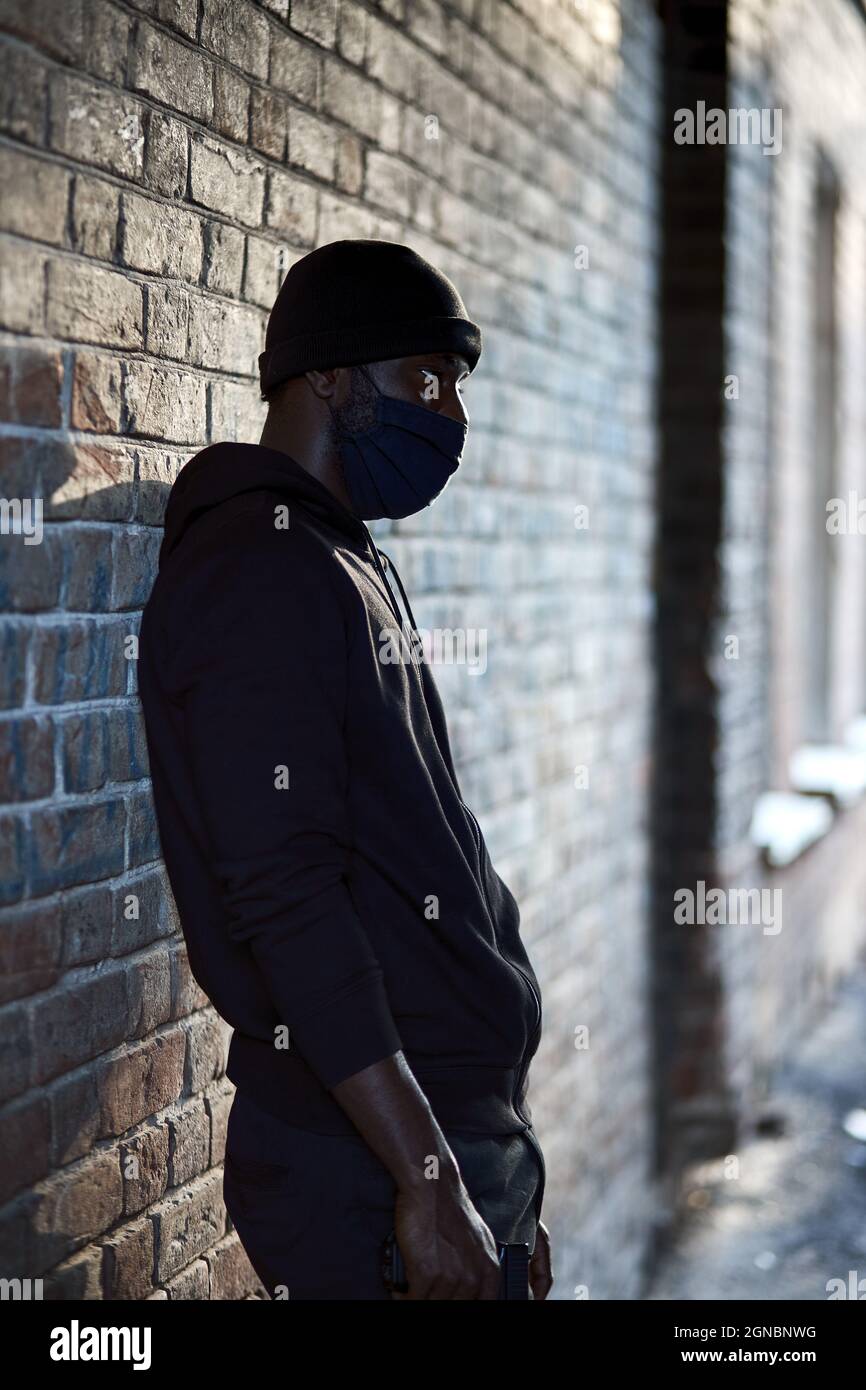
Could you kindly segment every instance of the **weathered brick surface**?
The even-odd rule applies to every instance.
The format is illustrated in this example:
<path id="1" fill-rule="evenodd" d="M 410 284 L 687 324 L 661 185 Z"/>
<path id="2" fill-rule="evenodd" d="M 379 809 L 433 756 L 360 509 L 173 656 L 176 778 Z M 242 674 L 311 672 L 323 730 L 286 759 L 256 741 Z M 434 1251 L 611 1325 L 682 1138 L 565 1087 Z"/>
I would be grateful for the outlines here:
<path id="1" fill-rule="evenodd" d="M 199 122 L 207 124 L 213 115 L 213 65 L 204 55 L 177 41 L 153 25 L 142 22 L 137 25 L 130 64 L 129 83 L 133 90 L 147 95 L 160 104 L 184 113 Z"/>
<path id="2" fill-rule="evenodd" d="M 52 335 L 63 341 L 81 341 L 117 347 L 140 347 L 142 343 L 142 290 L 139 284 L 131 282 L 120 273 L 68 259 L 50 261 L 47 268 L 47 326 Z"/>
<path id="3" fill-rule="evenodd" d="M 4 1209 L 0 1221 L 19 1224 L 14 1248 L 20 1259 L 14 1270 L 26 1277 L 44 1275 L 62 1260 L 116 1226 L 122 1215 L 122 1185 L 117 1153 L 107 1149 L 101 1149 L 71 1164 Z M 10 1268 L 5 1229 L 1 1237 L 4 1268 Z"/>
<path id="4" fill-rule="evenodd" d="M 226 214 L 240 223 L 256 227 L 261 223 L 265 184 L 265 167 L 248 154 L 194 132 L 191 140 L 190 157 L 190 188 L 192 201 Z"/>
<path id="5" fill-rule="evenodd" d="M 125 178 L 140 181 L 144 162 L 144 106 L 125 94 L 112 93 L 64 73 L 58 73 L 53 77 L 50 92 L 52 118 L 50 136 L 52 149 L 85 164 L 91 164 Z"/>
<path id="6" fill-rule="evenodd" d="M 107 1060 L 101 1065 L 97 1074 L 97 1090 L 101 1133 L 119 1135 L 174 1100 L 181 1094 L 186 1043 L 183 1033 L 176 1031 L 162 1033 Z"/>
<path id="7" fill-rule="evenodd" d="M 166 1292 L 171 1300 L 207 1300 L 210 1296 L 210 1273 L 208 1263 L 203 1259 L 196 1259 L 186 1266 L 173 1278 L 169 1279 L 166 1285 Z"/>
<path id="8" fill-rule="evenodd" d="M 119 194 L 116 185 L 110 184 L 101 179 L 79 173 L 74 177 L 69 242 L 72 250 L 101 261 L 112 261 L 115 256 L 118 232 L 119 212 Z"/>
<path id="9" fill-rule="evenodd" d="M 204 1175 L 191 1184 L 170 1194 L 152 1209 L 158 1241 L 156 1278 L 161 1283 L 165 1283 L 225 1235 L 226 1212 L 223 1199 L 221 1175 L 217 1172 Z"/>
<path id="10" fill-rule="evenodd" d="M 547 1217 L 558 1253 L 560 1296 L 586 1282 L 592 1297 L 635 1297 L 653 1223 L 648 1169 L 660 1125 L 704 1136 L 752 1096 L 756 1078 L 786 1052 L 862 942 L 861 813 L 844 818 L 823 847 L 783 876 L 791 930 L 783 939 L 721 935 L 696 949 L 651 933 L 661 876 L 706 863 L 732 884 L 760 874 L 747 840 L 754 795 L 780 780 L 802 734 L 811 536 L 805 505 L 814 450 L 810 280 L 814 238 L 809 191 L 816 145 L 836 161 L 846 192 L 839 224 L 840 491 L 863 485 L 863 314 L 864 278 L 863 181 L 849 132 L 862 96 L 866 26 L 849 0 L 797 6 L 796 46 L 756 0 L 724 0 L 732 100 L 786 108 L 782 155 L 729 148 L 713 200 L 699 151 L 672 172 L 665 100 L 675 48 L 664 28 L 688 18 L 689 0 L 662 8 L 646 0 L 408 4 L 387 0 L 0 0 L 0 472 L 6 496 L 43 498 L 45 531 L 39 546 L 0 536 L 0 1100 L 0 1271 L 45 1273 L 48 1298 L 242 1299 L 262 1292 L 221 1205 L 220 1174 L 232 1088 L 224 1076 L 228 1031 L 192 977 L 160 855 L 130 642 L 155 574 L 166 493 L 184 460 L 208 441 L 258 439 L 264 417 L 256 377 L 267 312 L 287 268 L 311 247 L 348 235 L 406 240 L 453 276 L 486 337 L 482 361 L 465 394 L 473 425 L 460 476 L 429 514 L 374 526 L 394 549 L 422 626 L 482 628 L 488 639 L 486 674 L 437 668 L 465 795 L 478 808 L 497 866 L 515 894 L 544 995 L 546 1024 L 530 1097 L 548 1163 Z M 831 643 L 834 733 L 864 704 L 864 548 L 839 547 L 840 612 Z M 720 369 L 740 374 L 740 399 L 719 404 Z M 741 636 L 740 661 L 717 661 L 721 634 Z M 678 615 L 661 641 L 653 627 L 654 605 Z M 664 235 L 683 252 L 664 270 Z"/>
<path id="11" fill-rule="evenodd" d="M 133 1213 L 147 1209 L 163 1196 L 169 1184 L 169 1164 L 170 1144 L 168 1127 L 163 1124 L 156 1126 L 149 1124 L 121 1145 L 121 1171 L 124 1181 L 124 1208 L 126 1213 Z"/>
<path id="12" fill-rule="evenodd" d="M 199 38 L 203 47 L 237 67 L 260 79 L 266 79 L 268 72 L 269 41 L 271 29 L 265 14 L 249 0 L 204 0 L 201 28 Z"/>
<path id="13" fill-rule="evenodd" d="M 263 1299 L 267 1296 L 261 1283 L 254 1271 L 236 1233 L 232 1231 L 223 1241 L 219 1242 L 206 1253 L 210 1272 L 210 1297 L 219 1300 L 236 1300 L 245 1298 L 254 1293 L 259 1293 Z"/>
<path id="14" fill-rule="evenodd" d="M 51 795 L 54 784 L 53 747 L 54 739 L 52 723 L 29 717 L 13 718 L 0 720 L 0 796 L 4 802 L 24 801 Z"/>
<path id="15" fill-rule="evenodd" d="M 86 1248 L 58 1265 L 44 1277 L 44 1298 L 51 1301 L 75 1301 L 100 1300 L 103 1296 L 102 1272 L 103 1253 L 99 1246 L 95 1245 Z"/>
<path id="16" fill-rule="evenodd" d="M 27 997 L 53 984 L 60 974 L 63 965 L 62 932 L 59 928 L 60 911 L 56 902 L 38 903 L 17 913 L 6 920 L 0 933 L 0 997 L 3 1001 Z"/>
<path id="17" fill-rule="evenodd" d="M 120 244 L 121 259 L 130 268 L 173 279 L 177 277 L 197 284 L 201 274 L 203 251 L 203 226 L 200 218 L 175 208 L 155 207 L 152 201 L 134 195 L 124 194 L 121 201 L 122 234 Z"/>
<path id="18" fill-rule="evenodd" d="M 141 362 L 130 362 L 125 373 L 122 393 L 127 433 L 154 439 L 167 439 L 183 442 L 204 444 L 206 435 L 205 403 L 206 399 L 206 384 L 204 379 L 175 371 L 155 368 Z"/>
<path id="19" fill-rule="evenodd" d="M 0 418 L 11 423 L 56 429 L 61 423 L 61 393 L 63 382 L 63 360 L 59 352 L 19 345 L 10 345 L 0 348 Z"/>
<path id="20" fill-rule="evenodd" d="M 75 535 L 67 537 L 64 552 L 63 604 L 70 611 L 102 612 L 109 603 L 112 573 L 112 538 L 107 528 L 83 529 Z"/>
<path id="21" fill-rule="evenodd" d="M 28 144 L 39 145 L 44 142 L 47 111 L 47 69 L 37 56 L 25 49 L 5 47 L 0 51 L 0 128 L 5 133 Z"/>
<path id="22" fill-rule="evenodd" d="M 45 329 L 45 293 L 46 257 L 40 253 L 38 244 L 26 246 L 3 236 L 0 240 L 0 327 L 16 333 L 37 334 Z"/>
<path id="23" fill-rule="evenodd" d="M 166 892 L 165 872 L 162 867 L 150 871 L 146 870 L 133 880 L 118 886 L 113 893 L 111 954 L 125 955 L 159 938 L 173 935 L 177 926 L 177 914 L 171 894 Z M 204 1001 L 204 996 L 201 1001 L 192 1007 L 201 1007 Z M 178 1012 L 174 1012 L 173 1017 L 183 1016 Z M 140 731 L 135 731 L 135 736 L 140 737 Z M 175 978 L 173 973 L 173 991 Z"/>
<path id="24" fill-rule="evenodd" d="M 207 997 L 192 975 L 185 943 L 178 942 L 173 945 L 172 958 L 173 1017 L 181 1018 L 206 1005 Z"/>
<path id="25" fill-rule="evenodd" d="M 8 147 L 0 148 L 0 177 L 5 191 L 0 210 L 0 224 L 3 230 L 58 245 L 63 242 L 68 206 L 70 176 L 67 171 L 54 165 L 46 159 L 32 157 Z"/>
<path id="26" fill-rule="evenodd" d="M 109 1299 L 123 1299 L 136 1300 L 146 1298 L 152 1291 L 152 1272 L 154 1257 L 154 1226 L 150 1220 L 144 1219 L 126 1225 L 103 1244 L 104 1296 Z"/>
<path id="27" fill-rule="evenodd" d="M 4 1138 L 0 1151 L 0 1201 L 5 1202 L 21 1190 L 29 1187 L 46 1176 L 50 1168 L 50 1116 L 47 1102 L 43 1094 L 35 1093 L 4 1107 L 0 1114 Z"/>
<path id="28" fill-rule="evenodd" d="M 170 1140 L 170 1180 L 172 1186 L 179 1186 L 190 1181 L 197 1175 L 209 1167 L 211 1140 L 210 1115 L 202 1101 L 186 1107 L 181 1113 L 169 1116 L 168 1125 Z"/>

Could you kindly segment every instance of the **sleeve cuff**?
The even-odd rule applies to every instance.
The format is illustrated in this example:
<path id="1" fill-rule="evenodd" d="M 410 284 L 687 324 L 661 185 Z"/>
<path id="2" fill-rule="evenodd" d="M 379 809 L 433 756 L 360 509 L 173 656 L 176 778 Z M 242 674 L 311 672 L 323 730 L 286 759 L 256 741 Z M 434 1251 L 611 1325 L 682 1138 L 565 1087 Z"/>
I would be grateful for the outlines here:
<path id="1" fill-rule="evenodd" d="M 364 980 L 361 985 L 314 1014 L 290 1025 L 290 1046 L 296 1048 L 328 1089 L 365 1068 L 401 1050 L 403 1045 L 392 1014 L 382 978 L 380 973 L 376 978 Z"/>

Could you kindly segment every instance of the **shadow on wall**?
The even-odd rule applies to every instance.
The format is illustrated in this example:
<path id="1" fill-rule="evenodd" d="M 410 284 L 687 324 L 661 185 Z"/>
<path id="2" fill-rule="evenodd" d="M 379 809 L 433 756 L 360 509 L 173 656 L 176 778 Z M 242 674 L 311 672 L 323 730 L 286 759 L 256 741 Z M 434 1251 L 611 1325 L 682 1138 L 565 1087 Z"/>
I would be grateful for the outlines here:
<path id="1" fill-rule="evenodd" d="M 198 1208 L 211 1244 L 226 1231 L 221 1189 L 219 1130 L 223 1130 L 231 1096 L 205 1090 L 223 1075 L 228 1032 L 191 979 L 157 837 L 135 663 L 139 621 L 157 571 L 164 508 L 181 459 L 154 451 L 18 437 L 2 440 L 2 492 L 7 502 L 42 503 L 41 531 L 9 535 L 0 549 L 0 607 L 15 619 L 3 623 L 4 706 L 16 735 L 3 765 L 5 835 L 1 887 L 5 965 L 0 990 L 6 1040 L 0 1090 L 4 1113 L 0 1203 L 12 1203 L 3 1227 L 0 1273 L 23 1277 L 45 1274 L 47 1297 L 96 1297 L 84 1261 L 71 1258 L 109 1231 L 193 1181 L 186 1207 Z M 202 1165 L 179 1139 L 192 1095 L 208 1109 L 209 1163 Z M 140 1292 L 104 1291 L 104 1296 L 146 1296 L 151 1290 L 151 1260 L 144 1258 Z M 150 1116 L 180 1102 L 184 1109 L 145 1129 Z M 160 1257 L 160 1283 L 174 1276 L 169 1248 Z M 166 950 L 146 949 L 170 937 Z"/>

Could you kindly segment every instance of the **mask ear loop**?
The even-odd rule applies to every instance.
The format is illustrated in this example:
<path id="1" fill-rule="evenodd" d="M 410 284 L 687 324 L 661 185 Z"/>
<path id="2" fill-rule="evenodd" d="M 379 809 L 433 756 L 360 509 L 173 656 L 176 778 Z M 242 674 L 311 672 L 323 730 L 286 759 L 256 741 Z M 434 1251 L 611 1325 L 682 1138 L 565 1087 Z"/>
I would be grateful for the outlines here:
<path id="1" fill-rule="evenodd" d="M 381 390 L 370 374 L 366 364 L 357 364 L 358 370 L 362 371 L 367 379 L 379 395 L 383 394 Z"/>
<path id="2" fill-rule="evenodd" d="M 349 487 L 340 445 L 342 441 L 355 442 L 359 437 L 369 432 L 369 430 L 350 431 L 341 427 L 337 414 L 330 401 L 326 400 L 327 405 L 338 444 L 336 452 L 337 461 L 347 494 L 351 497 L 351 491 Z M 380 399 L 385 399 L 385 395 L 376 384 L 367 369 L 366 364 L 352 364 L 362 371 L 376 392 Z M 375 424 L 369 428 L 376 428 Z"/>
<path id="3" fill-rule="evenodd" d="M 342 428 L 335 410 L 330 401 L 326 400 L 326 405 L 328 409 L 333 429 L 337 440 L 336 459 L 345 491 L 350 498 L 352 493 L 349 487 L 341 451 L 339 446 L 342 440 L 353 441 L 355 437 L 351 432 Z M 363 364 L 360 364 L 362 370 Z"/>
<path id="4" fill-rule="evenodd" d="M 407 613 L 413 640 L 412 645 L 417 659 L 423 654 L 423 643 L 404 587 L 398 571 L 391 557 L 374 544 L 374 550 L 377 556 L 383 557 L 387 566 L 392 570 L 396 579 Z M 380 397 L 384 394 L 373 379 L 368 370 L 366 364 L 357 364 L 359 370 L 363 372 L 365 376 Z M 403 624 L 403 616 L 400 614 L 401 628 Z"/>
<path id="5" fill-rule="evenodd" d="M 370 553 L 381 576 L 388 599 L 402 630 L 404 625 L 404 618 L 400 611 L 379 556 L 385 552 L 380 552 L 363 519 L 362 524 L 367 534 L 370 545 Z M 346 439 L 353 440 L 354 436 L 351 432 L 341 428 L 337 415 L 330 401 L 326 401 L 326 405 L 329 411 L 333 427 L 338 440 Z M 337 460 L 347 493 L 351 495 L 340 450 L 337 449 Z M 360 370 L 364 371 L 374 388 L 379 391 L 363 364 L 358 364 Z M 404 598 L 408 610 L 409 605 L 404 592 Z"/>
<path id="6" fill-rule="evenodd" d="M 337 436 L 340 440 L 344 439 L 353 440 L 356 438 L 356 433 L 343 429 L 340 425 L 335 411 L 330 401 L 326 401 Z M 360 371 L 362 371 L 379 396 L 383 395 L 380 389 L 370 375 L 365 364 L 355 364 Z"/>

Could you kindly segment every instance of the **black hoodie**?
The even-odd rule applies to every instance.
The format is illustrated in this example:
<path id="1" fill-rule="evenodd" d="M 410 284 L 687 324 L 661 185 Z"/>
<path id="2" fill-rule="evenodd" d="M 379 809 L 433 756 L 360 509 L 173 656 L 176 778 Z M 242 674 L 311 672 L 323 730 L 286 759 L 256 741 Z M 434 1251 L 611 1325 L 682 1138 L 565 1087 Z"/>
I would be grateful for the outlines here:
<path id="1" fill-rule="evenodd" d="M 140 625 L 139 679 L 160 841 L 194 977 L 233 1030 L 226 1073 L 242 1092 L 292 1125 L 334 1135 L 357 1131 L 328 1088 L 401 1049 L 442 1128 L 482 1134 L 514 1133 L 531 1126 L 526 1074 L 542 1034 L 540 989 L 521 940 L 516 900 L 493 869 L 477 820 L 461 798 L 439 696 L 426 660 L 382 661 L 383 634 L 415 631 L 410 608 L 407 626 L 367 526 L 288 455 L 260 445 L 219 443 L 202 450 L 183 467 L 169 495 L 158 574 Z"/>

